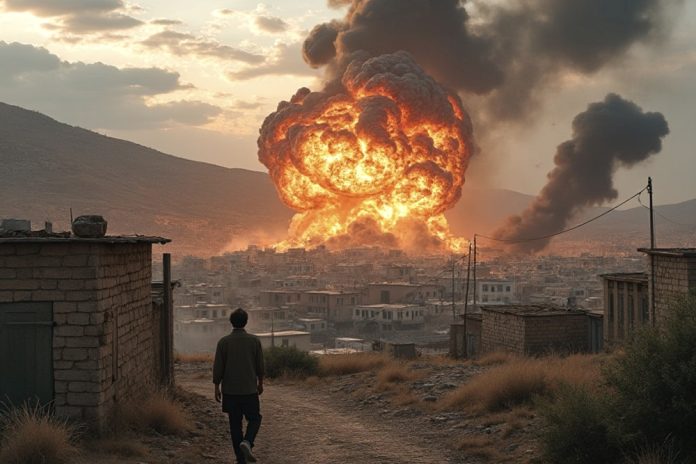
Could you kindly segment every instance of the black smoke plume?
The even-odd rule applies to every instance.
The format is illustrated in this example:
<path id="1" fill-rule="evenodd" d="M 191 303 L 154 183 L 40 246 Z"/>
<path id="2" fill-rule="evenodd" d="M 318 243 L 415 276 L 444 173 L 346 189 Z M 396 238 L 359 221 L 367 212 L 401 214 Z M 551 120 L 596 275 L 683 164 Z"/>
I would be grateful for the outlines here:
<path id="1" fill-rule="evenodd" d="M 613 175 L 619 167 L 629 168 L 659 152 L 662 147 L 662 140 L 669 132 L 667 122 L 661 113 L 645 112 L 633 102 L 626 100 L 615 94 L 608 94 L 604 101 L 590 104 L 585 112 L 578 114 L 573 121 L 573 138 L 558 146 L 554 160 L 556 166 L 548 175 L 548 182 L 531 205 L 520 215 L 509 218 L 506 224 L 494 234 L 498 238 L 508 240 L 521 240 L 556 233 L 564 229 L 572 217 L 587 207 L 602 204 L 618 197 L 613 185 Z M 550 239 L 545 239 L 520 243 L 512 245 L 513 251 L 530 253 L 540 251 L 548 245 Z"/>
<path id="2" fill-rule="evenodd" d="M 564 71 L 589 74 L 622 57 L 633 44 L 659 37 L 665 25 L 665 11 L 679 0 L 524 0 L 491 4 L 485 1 L 469 2 L 476 17 L 470 15 L 464 2 L 455 0 L 328 0 L 331 7 L 348 6 L 345 19 L 319 25 L 312 30 L 304 43 L 303 52 L 306 61 L 313 67 L 328 65 L 328 80 L 341 73 L 342 63 L 350 60 L 351 55 L 360 51 L 374 56 L 404 50 L 413 55 L 417 63 L 440 82 L 463 93 L 485 95 L 477 110 L 479 120 L 491 124 L 502 121 L 521 120 L 532 114 L 541 93 Z"/>

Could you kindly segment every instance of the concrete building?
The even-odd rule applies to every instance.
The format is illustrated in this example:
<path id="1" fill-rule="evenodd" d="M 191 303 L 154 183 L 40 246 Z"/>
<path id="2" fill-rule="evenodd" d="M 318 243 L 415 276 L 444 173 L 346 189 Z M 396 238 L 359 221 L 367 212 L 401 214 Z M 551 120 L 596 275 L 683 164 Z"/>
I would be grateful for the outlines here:
<path id="1" fill-rule="evenodd" d="M 375 305 L 360 305 L 355 308 L 353 316 L 354 323 L 357 327 L 361 327 L 368 331 L 414 330 L 423 329 L 425 309 L 424 306 L 400 304 L 377 304 Z"/>
<path id="2" fill-rule="evenodd" d="M 429 299 L 442 297 L 442 291 L 439 285 L 419 284 L 404 282 L 383 282 L 381 283 L 372 283 L 368 285 L 367 296 L 367 300 L 363 304 L 400 304 L 419 303 L 424 302 Z"/>
<path id="3" fill-rule="evenodd" d="M 614 273 L 599 275 L 603 279 L 604 293 L 604 315 L 603 319 L 604 331 L 604 341 L 607 346 L 619 343 L 628 337 L 637 328 L 650 324 L 648 277 L 647 273 Z"/>
<path id="4" fill-rule="evenodd" d="M 598 351 L 601 347 L 601 319 L 583 311 L 549 306 L 519 305 L 481 306 L 481 352 L 505 351 L 523 355 L 538 355 L 553 352 L 581 352 Z"/>
<path id="5" fill-rule="evenodd" d="M 509 304 L 517 302 L 516 291 L 516 285 L 514 281 L 510 280 L 481 280 L 477 282 L 477 299 L 480 304 Z"/>
<path id="6" fill-rule="evenodd" d="M 340 325 L 352 322 L 352 313 L 355 306 L 361 304 L 361 294 L 357 292 L 348 292 L 329 290 L 319 290 L 315 291 L 307 291 L 302 294 L 301 305 L 306 314 L 325 319 L 331 323 Z"/>
<path id="7" fill-rule="evenodd" d="M 312 350 L 311 335 L 309 332 L 297 331 L 280 331 L 276 332 L 255 333 L 259 338 L 264 349 L 269 348 L 272 346 L 281 347 L 292 347 L 302 351 L 308 352 Z"/>
<path id="8" fill-rule="evenodd" d="M 123 402 L 139 399 L 172 381 L 172 318 L 171 287 L 168 292 L 167 303 L 153 302 L 152 275 L 152 245 L 168 243 L 167 239 L 156 237 L 132 237 L 76 238 L 60 233 L 44 237 L 0 238 L 0 397 L 16 404 L 34 398 L 43 404 L 52 403 L 58 416 L 86 421 L 98 429 L 105 426 L 114 406 Z"/>

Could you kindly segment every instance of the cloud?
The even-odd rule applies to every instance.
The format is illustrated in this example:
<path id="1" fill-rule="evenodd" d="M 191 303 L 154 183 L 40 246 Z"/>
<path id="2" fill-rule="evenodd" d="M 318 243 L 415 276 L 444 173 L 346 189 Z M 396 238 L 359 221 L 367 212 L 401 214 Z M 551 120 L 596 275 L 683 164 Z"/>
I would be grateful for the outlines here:
<path id="1" fill-rule="evenodd" d="M 285 31 L 288 29 L 289 25 L 284 21 L 281 18 L 269 16 L 257 16 L 255 19 L 255 23 L 257 27 L 263 31 L 271 33 L 280 33 Z"/>
<path id="2" fill-rule="evenodd" d="M 276 47 L 272 54 L 260 66 L 251 66 L 238 71 L 229 72 L 228 77 L 233 80 L 245 80 L 268 75 L 316 76 L 317 72 L 306 65 L 302 58 L 301 43 L 287 44 L 280 43 Z"/>
<path id="3" fill-rule="evenodd" d="M 45 49 L 16 43 L 7 43 L 0 41 L 0 61 L 3 65 L 0 69 L 0 100 L 40 111 L 67 122 L 89 128 L 110 129 L 135 129 L 206 124 L 222 112 L 220 107 L 199 101 L 181 100 L 164 103 L 149 103 L 150 99 L 192 87 L 181 83 L 179 73 L 156 68 L 119 68 L 101 63 L 65 62 Z"/>
<path id="4" fill-rule="evenodd" d="M 255 54 L 213 41 L 198 37 L 188 33 L 183 33 L 170 30 L 167 30 L 153 35 L 140 43 L 149 49 L 164 50 L 178 56 L 193 55 L 198 56 L 219 58 L 224 60 L 239 61 L 251 64 L 264 62 L 264 57 L 260 55 Z"/>
<path id="5" fill-rule="evenodd" d="M 53 18 L 54 22 L 48 23 L 45 27 L 69 34 L 92 34 L 106 31 L 125 30 L 140 26 L 143 22 L 127 14 L 128 8 L 122 0 L 0 0 L 0 4 L 4 6 L 7 11 L 28 12 L 40 17 Z"/>
<path id="6" fill-rule="evenodd" d="M 150 24 L 165 26 L 172 26 L 179 25 L 183 24 L 183 22 L 179 20 L 165 19 L 155 19 L 150 21 Z"/>

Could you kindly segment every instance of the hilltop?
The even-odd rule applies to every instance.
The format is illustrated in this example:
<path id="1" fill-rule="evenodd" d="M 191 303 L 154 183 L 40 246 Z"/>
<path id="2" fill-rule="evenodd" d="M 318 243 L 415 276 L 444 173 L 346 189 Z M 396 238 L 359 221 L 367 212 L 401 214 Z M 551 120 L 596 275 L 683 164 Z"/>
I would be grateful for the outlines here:
<path id="1" fill-rule="evenodd" d="M 40 113 L 0 102 L 0 217 L 28 218 L 39 224 L 51 219 L 56 229 L 68 229 L 70 207 L 75 214 L 101 214 L 109 220 L 109 234 L 148 234 L 165 236 L 173 239 L 167 250 L 180 255 L 188 254 L 208 256 L 258 240 L 278 240 L 285 237 L 292 211 L 282 204 L 267 173 L 229 168 L 180 158 L 133 143 L 58 122 Z M 488 234 L 507 217 L 523 210 L 534 197 L 504 189 L 474 190 L 465 185 L 461 200 L 446 214 L 456 235 L 471 237 L 474 232 Z M 604 244 L 609 236 L 617 243 L 633 248 L 647 244 L 647 211 L 641 206 L 609 215 L 583 229 L 562 237 L 561 241 L 596 241 Z M 660 246 L 694 244 L 696 199 L 682 203 L 658 207 L 657 227 Z M 605 209 L 591 207 L 578 221 L 597 214 Z"/>

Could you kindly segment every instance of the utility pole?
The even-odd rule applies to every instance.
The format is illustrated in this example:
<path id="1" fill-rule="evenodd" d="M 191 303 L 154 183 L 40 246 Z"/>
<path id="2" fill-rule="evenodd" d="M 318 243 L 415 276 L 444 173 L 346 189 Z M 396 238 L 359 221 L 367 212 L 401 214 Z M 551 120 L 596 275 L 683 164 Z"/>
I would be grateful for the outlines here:
<path id="1" fill-rule="evenodd" d="M 652 179 L 649 176 L 648 181 L 647 189 L 649 196 L 650 223 L 650 244 L 652 250 L 656 247 L 655 237 L 654 222 L 653 193 Z"/>
<path id="2" fill-rule="evenodd" d="M 473 282 L 474 286 L 473 289 L 473 305 L 476 309 L 477 301 L 477 244 L 477 237 L 474 233 L 473 252 Z"/>
<path id="3" fill-rule="evenodd" d="M 451 299 L 452 311 L 453 321 L 457 320 L 456 319 L 456 315 L 455 292 L 455 259 L 453 254 L 451 260 L 451 294 L 452 292 Z"/>
<path id="4" fill-rule="evenodd" d="M 470 241 L 469 245 L 468 256 L 466 285 L 464 307 L 464 354 L 465 358 L 468 358 L 468 335 L 467 324 L 468 304 L 470 281 L 471 261 L 472 245 Z"/>
<path id="5" fill-rule="evenodd" d="M 650 294 L 652 327 L 656 326 L 655 315 L 655 263 L 654 265 L 655 256 L 652 252 L 656 248 L 656 244 L 654 226 L 653 190 L 652 180 L 649 176 L 648 181 L 647 189 L 649 196 L 650 224 L 650 244 L 651 252 L 650 256 L 651 274 L 651 290 Z"/>

